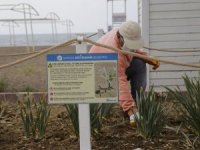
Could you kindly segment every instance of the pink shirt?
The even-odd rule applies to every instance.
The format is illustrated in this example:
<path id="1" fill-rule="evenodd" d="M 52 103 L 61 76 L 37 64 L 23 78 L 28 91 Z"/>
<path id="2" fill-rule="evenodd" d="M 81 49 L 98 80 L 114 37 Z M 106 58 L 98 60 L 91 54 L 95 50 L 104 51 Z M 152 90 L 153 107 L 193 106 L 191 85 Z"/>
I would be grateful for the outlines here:
<path id="1" fill-rule="evenodd" d="M 128 85 L 127 77 L 125 73 L 126 69 L 128 66 L 130 62 L 128 61 L 132 59 L 127 60 L 127 58 L 128 57 L 123 54 L 120 52 L 118 52 L 118 70 L 119 88 L 119 100 L 120 104 L 123 109 L 123 111 L 127 111 L 129 115 L 130 115 L 137 110 L 135 102 L 133 99 L 130 91 Z M 119 42 L 116 34 L 118 29 L 113 29 L 113 30 L 109 32 L 98 40 L 97 42 L 103 44 L 117 48 L 120 48 Z M 92 47 L 89 52 L 90 53 L 111 53 L 115 52 L 115 51 L 101 47 L 96 46 L 92 46 Z M 128 56 L 130 59 L 131 57 L 132 56 Z"/>

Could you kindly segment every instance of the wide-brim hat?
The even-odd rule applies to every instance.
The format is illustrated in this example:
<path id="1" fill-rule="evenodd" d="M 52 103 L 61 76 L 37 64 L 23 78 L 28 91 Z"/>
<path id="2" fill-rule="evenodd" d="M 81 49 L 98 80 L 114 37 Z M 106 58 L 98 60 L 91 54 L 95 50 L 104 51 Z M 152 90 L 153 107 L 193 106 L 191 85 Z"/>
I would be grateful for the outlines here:
<path id="1" fill-rule="evenodd" d="M 122 23 L 119 28 L 119 32 L 121 36 L 123 36 L 125 46 L 130 49 L 139 49 L 143 47 L 144 46 L 144 42 L 141 35 L 141 29 L 138 23 L 136 22 L 131 21 L 127 21 L 127 22 Z"/>

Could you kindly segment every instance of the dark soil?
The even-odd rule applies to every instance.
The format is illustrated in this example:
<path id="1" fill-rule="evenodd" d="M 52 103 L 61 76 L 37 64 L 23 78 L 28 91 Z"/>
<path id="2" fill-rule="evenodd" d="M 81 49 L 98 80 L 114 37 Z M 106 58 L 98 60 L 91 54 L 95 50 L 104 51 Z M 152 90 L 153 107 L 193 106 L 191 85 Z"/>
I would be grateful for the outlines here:
<path id="1" fill-rule="evenodd" d="M 3 103 L 3 108 L 5 108 L 5 112 L 3 114 L 0 119 L 0 150 L 12 150 L 16 149 L 25 150 L 38 150 L 42 149 L 49 150 L 79 150 L 79 139 L 75 135 L 72 129 L 67 112 L 64 106 L 60 105 L 51 105 L 51 113 L 46 134 L 46 136 L 42 139 L 27 139 L 23 136 L 23 132 L 21 119 L 19 114 L 19 110 L 16 103 L 11 102 Z M 137 133 L 137 131 L 129 126 L 128 120 L 124 119 L 123 114 L 121 110 L 118 105 L 115 105 L 112 110 L 110 115 L 108 117 L 104 122 L 101 134 L 98 138 L 92 138 L 92 150 L 132 150 L 141 148 L 143 150 L 171 150 L 188 149 L 192 149 L 192 143 L 189 143 L 194 141 L 194 137 L 191 133 L 188 140 L 181 133 L 177 133 L 170 129 L 165 128 L 161 133 L 152 139 L 145 139 Z M 168 126 L 175 128 L 179 126 L 180 122 L 174 119 L 175 115 L 173 117 L 168 119 Z M 196 149 L 200 148 L 200 141 L 198 138 L 195 144 Z M 188 135 L 188 131 L 185 129 L 186 135 Z"/>

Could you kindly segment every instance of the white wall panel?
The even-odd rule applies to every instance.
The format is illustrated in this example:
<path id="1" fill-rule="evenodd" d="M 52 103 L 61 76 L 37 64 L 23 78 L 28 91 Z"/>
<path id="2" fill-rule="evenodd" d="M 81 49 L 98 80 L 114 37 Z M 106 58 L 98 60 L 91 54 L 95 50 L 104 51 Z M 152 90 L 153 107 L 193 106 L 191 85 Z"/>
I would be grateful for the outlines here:
<path id="1" fill-rule="evenodd" d="M 182 79 L 151 79 L 150 82 L 151 85 L 156 86 L 161 86 L 159 85 L 166 86 L 181 85 L 184 85 L 184 80 Z"/>
<path id="2" fill-rule="evenodd" d="M 200 51 L 198 52 L 164 52 L 152 50 L 150 50 L 150 54 L 153 56 L 156 56 L 162 58 L 162 59 L 169 56 L 177 57 L 182 56 L 195 56 L 193 55 L 198 56 L 200 57 Z M 175 49 L 178 50 L 180 49 Z M 182 50 L 181 48 L 180 50 Z"/>
<path id="3" fill-rule="evenodd" d="M 150 12 L 150 19 L 162 19 L 177 18 L 192 18 L 197 17 L 198 19 L 200 12 L 200 10 L 196 10 L 192 11 L 173 11 L 165 12 L 167 11 L 163 12 Z"/>
<path id="4" fill-rule="evenodd" d="M 159 34 L 154 35 L 150 35 L 150 42 L 163 42 L 161 41 L 165 42 L 166 41 L 170 42 L 185 41 L 200 41 L 200 37 L 199 33 L 186 33 L 188 34 L 184 33 L 186 34 L 174 34 L 170 35 L 166 34 L 162 34 L 158 35 Z"/>
<path id="5" fill-rule="evenodd" d="M 157 48 L 199 48 L 200 46 L 200 41 L 177 41 L 173 42 L 169 41 L 171 42 L 165 41 L 167 42 L 152 42 L 150 43 L 150 47 Z"/>
<path id="6" fill-rule="evenodd" d="M 167 91 L 165 87 L 161 86 L 154 86 L 154 90 L 157 92 L 166 92 Z M 179 85 L 180 90 L 182 91 L 186 91 L 186 90 L 185 86 Z M 169 88 L 173 90 L 177 89 L 177 86 L 166 86 Z"/>
<path id="7" fill-rule="evenodd" d="M 175 3 L 182 3 L 180 4 L 185 3 L 197 3 L 200 1 L 198 0 L 150 0 L 150 4 L 162 4 Z"/>
<path id="8" fill-rule="evenodd" d="M 196 71 L 194 70 L 199 71 L 200 69 L 199 68 L 195 68 L 183 66 L 176 65 L 168 64 L 161 63 L 160 67 L 156 70 L 158 71 L 167 72 L 172 72 L 187 71 Z M 153 70 L 150 66 L 151 69 L 149 70 L 153 71 Z"/>
<path id="9" fill-rule="evenodd" d="M 200 25 L 200 17 L 198 18 L 186 18 L 178 19 L 180 18 L 172 19 L 174 18 L 170 19 L 166 19 L 162 18 L 158 19 L 151 19 L 150 22 L 150 27 L 170 27 L 177 26 L 175 27 L 180 26 L 178 27 L 183 26 L 189 26 Z"/>
<path id="10" fill-rule="evenodd" d="M 192 10 L 199 10 L 200 6 L 200 2 L 198 3 L 181 3 L 177 4 L 179 3 L 171 4 L 158 4 L 150 5 L 150 10 L 151 12 L 162 11 L 168 11 L 166 12 L 171 11 L 181 11 L 185 10 L 183 11 L 187 10 L 191 11 Z"/>
<path id="11" fill-rule="evenodd" d="M 153 48 L 182 50 L 186 49 L 189 50 L 196 49 L 200 49 L 200 0 L 149 0 L 149 11 L 145 11 L 147 6 L 141 8 L 144 10 L 142 15 L 149 16 L 149 24 L 145 25 L 144 23 L 145 29 L 149 27 L 149 33 L 148 46 L 146 45 L 144 46 Z M 165 90 L 164 86 L 175 88 L 178 84 L 184 91 L 184 82 L 182 78 L 183 75 L 186 74 L 190 77 L 197 77 L 200 71 L 200 68 L 196 68 L 176 65 L 170 64 L 161 63 L 160 67 L 156 70 L 152 70 L 152 66 L 149 66 L 149 86 L 154 85 L 155 90 Z M 166 52 L 151 50 L 148 51 L 151 56 L 155 56 L 161 59 L 166 60 L 183 63 L 196 64 L 200 64 L 200 50 L 197 52 Z M 146 0 L 142 0 L 143 3 L 147 1 Z"/>
<path id="12" fill-rule="evenodd" d="M 187 71 L 171 72 L 165 72 L 153 71 L 155 72 L 150 72 L 150 75 L 151 79 L 174 79 L 181 78 L 186 75 L 189 77 L 189 78 L 198 76 L 199 72 L 197 71 Z"/>
<path id="13" fill-rule="evenodd" d="M 199 33 L 200 35 L 200 26 L 194 25 L 192 26 L 184 26 L 174 27 L 176 26 L 168 27 L 151 27 L 150 34 L 154 34 L 152 35 L 159 34 L 170 34 L 185 33 Z"/>

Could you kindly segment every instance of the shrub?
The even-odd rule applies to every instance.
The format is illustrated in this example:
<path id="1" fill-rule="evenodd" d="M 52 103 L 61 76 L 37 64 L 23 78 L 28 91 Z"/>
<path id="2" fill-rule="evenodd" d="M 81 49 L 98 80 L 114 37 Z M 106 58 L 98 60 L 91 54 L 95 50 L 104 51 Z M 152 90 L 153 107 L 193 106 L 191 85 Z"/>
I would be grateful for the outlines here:
<path id="1" fill-rule="evenodd" d="M 139 112 L 139 116 L 135 115 L 136 118 L 137 130 L 144 138 L 151 138 L 161 132 L 166 122 L 164 110 L 161 106 L 161 103 L 155 99 L 155 94 L 153 90 L 153 88 L 151 88 L 149 92 L 145 93 L 144 91 L 140 91 L 139 96 L 137 93 L 137 97 L 136 99 L 138 107 Z"/>
<path id="2" fill-rule="evenodd" d="M 172 90 L 168 88 L 165 88 L 175 97 L 175 101 L 180 105 L 178 105 L 183 115 L 183 118 L 186 124 L 189 125 L 197 136 L 200 136 L 200 74 L 198 78 L 190 79 L 189 78 L 186 74 L 183 78 L 186 89 L 186 94 L 185 94 L 181 91 L 179 87 L 178 87 L 174 90 Z"/>

